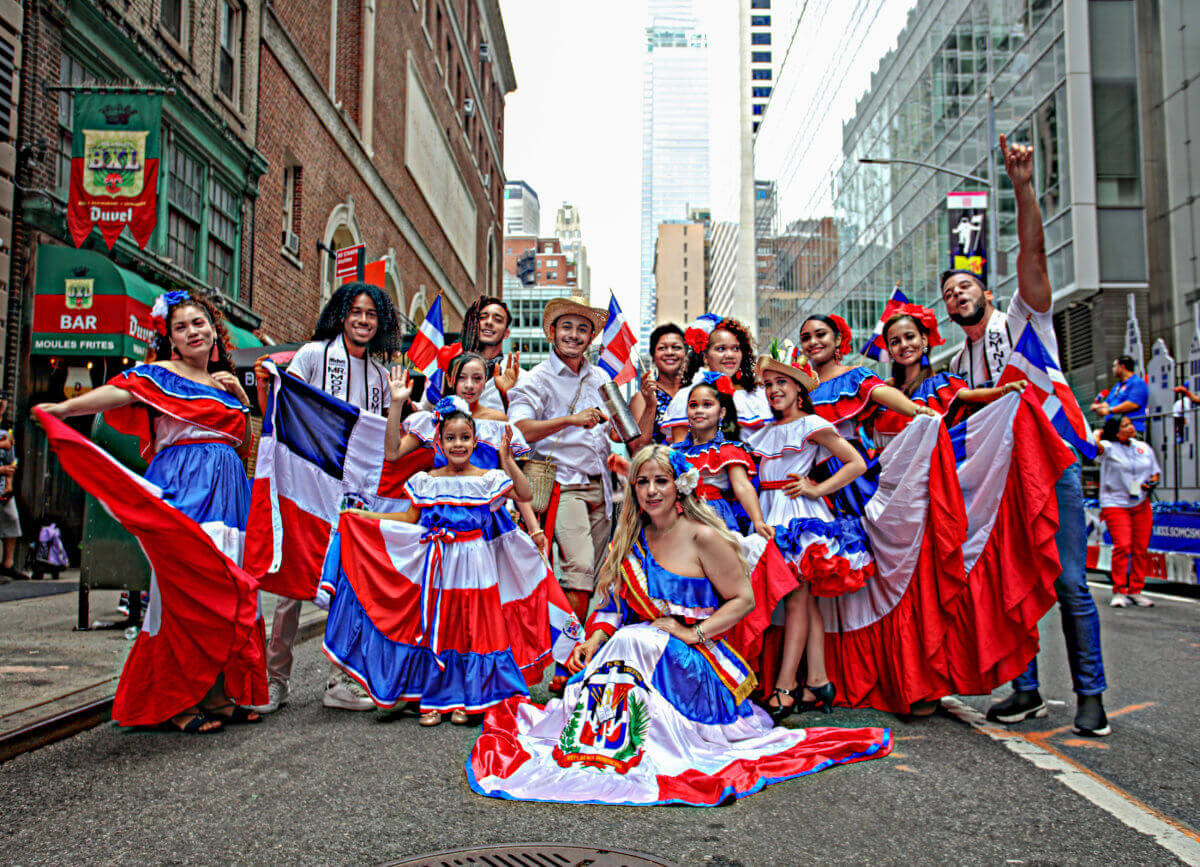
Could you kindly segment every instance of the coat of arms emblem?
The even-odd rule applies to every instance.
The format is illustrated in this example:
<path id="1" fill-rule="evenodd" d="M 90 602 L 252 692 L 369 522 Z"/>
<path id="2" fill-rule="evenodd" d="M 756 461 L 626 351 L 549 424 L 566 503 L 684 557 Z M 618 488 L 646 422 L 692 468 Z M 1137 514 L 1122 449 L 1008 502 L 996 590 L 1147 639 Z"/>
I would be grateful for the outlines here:
<path id="1" fill-rule="evenodd" d="M 134 131 L 122 129 L 102 130 L 84 129 L 84 165 L 83 188 L 88 195 L 95 196 L 137 197 L 141 195 L 145 179 L 144 168 L 147 131 Z"/>
<path id="2" fill-rule="evenodd" d="M 94 278 L 66 278 L 65 283 L 64 299 L 66 308 L 74 310 L 90 309 L 93 305 L 94 285 Z"/>
<path id="3" fill-rule="evenodd" d="M 645 699 L 647 686 L 641 673 L 620 660 L 614 660 L 599 666 L 584 682 L 582 691 L 553 751 L 554 758 L 560 766 L 581 765 L 603 771 L 610 770 L 623 774 L 640 763 L 644 751 L 643 746 L 650 720 L 650 714 Z"/>

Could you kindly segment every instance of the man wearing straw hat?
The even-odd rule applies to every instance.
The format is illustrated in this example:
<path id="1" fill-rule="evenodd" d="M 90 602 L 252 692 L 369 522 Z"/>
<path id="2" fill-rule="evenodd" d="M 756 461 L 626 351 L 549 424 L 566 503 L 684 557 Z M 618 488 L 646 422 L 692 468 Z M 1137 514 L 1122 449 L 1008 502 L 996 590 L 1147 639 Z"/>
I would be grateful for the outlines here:
<path id="1" fill-rule="evenodd" d="M 552 299 L 543 310 L 543 329 L 554 350 L 552 356 L 521 376 L 509 393 L 509 419 L 518 427 L 538 458 L 552 460 L 556 466 L 556 482 L 562 487 L 554 531 L 560 554 L 559 579 L 580 622 L 585 622 L 596 572 L 606 550 L 611 527 L 612 490 L 606 463 L 611 448 L 600 389 L 611 377 L 588 361 L 589 346 L 604 327 L 608 311 L 591 307 L 581 297 Z"/>

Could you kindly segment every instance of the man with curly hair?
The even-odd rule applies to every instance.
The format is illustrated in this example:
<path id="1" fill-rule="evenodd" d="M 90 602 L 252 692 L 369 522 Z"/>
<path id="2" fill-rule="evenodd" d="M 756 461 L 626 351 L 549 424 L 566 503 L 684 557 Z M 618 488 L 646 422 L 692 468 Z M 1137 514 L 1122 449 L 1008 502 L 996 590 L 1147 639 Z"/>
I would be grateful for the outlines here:
<path id="1" fill-rule="evenodd" d="M 388 412 L 391 399 L 386 365 L 399 349 L 398 317 L 389 296 L 378 287 L 364 282 L 352 282 L 339 287 L 322 310 L 311 341 L 298 349 L 288 367 L 287 372 L 361 409 L 383 416 Z M 294 644 L 299 625 L 301 600 L 282 598 L 277 603 L 266 657 L 269 683 L 269 703 L 254 709 L 270 714 L 287 702 Z M 362 711 L 373 710 L 375 705 L 362 687 L 332 665 L 322 703 L 327 707 Z M 260 406 L 265 406 L 266 376 L 260 361 L 255 367 L 258 378 Z"/>

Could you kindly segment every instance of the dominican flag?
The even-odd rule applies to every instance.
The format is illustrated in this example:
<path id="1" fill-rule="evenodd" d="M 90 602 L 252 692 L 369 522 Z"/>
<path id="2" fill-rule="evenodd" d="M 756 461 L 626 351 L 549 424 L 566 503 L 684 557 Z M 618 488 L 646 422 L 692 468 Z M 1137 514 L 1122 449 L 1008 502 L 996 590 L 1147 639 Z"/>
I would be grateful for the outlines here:
<path id="1" fill-rule="evenodd" d="M 603 332 L 601 351 L 597 364 L 607 372 L 616 384 L 621 385 L 633 380 L 636 375 L 633 350 L 637 341 L 616 299 L 612 295 L 608 311 L 608 318 Z"/>
<path id="2" fill-rule="evenodd" d="M 443 373 L 438 364 L 439 350 L 443 349 L 445 343 L 441 302 L 443 297 L 439 294 L 432 303 L 406 355 L 414 367 L 426 377 L 425 397 L 433 405 L 442 397 Z"/>
<path id="3" fill-rule="evenodd" d="M 1034 389 L 1047 417 L 1064 440 L 1088 459 L 1096 459 L 1096 449 L 1092 439 L 1092 432 L 1075 397 L 1062 371 L 1041 342 L 1032 326 L 1027 324 L 1009 357 L 1008 362 L 996 385 L 1000 385 L 1026 379 Z"/>
<path id="4" fill-rule="evenodd" d="M 861 354 L 877 362 L 888 363 L 890 358 L 883 341 L 883 327 L 887 320 L 901 306 L 909 303 L 908 299 L 897 287 L 887 302 L 871 338 L 862 348 Z"/>
<path id="5" fill-rule="evenodd" d="M 281 374 L 271 360 L 263 364 L 273 377 L 258 450 L 247 530 L 244 563 L 247 571 L 261 578 L 261 589 L 295 599 L 315 598 L 326 552 L 342 509 L 354 507 L 382 511 L 401 511 L 408 507 L 401 485 L 415 471 L 432 467 L 433 451 L 418 448 L 403 461 L 384 461 L 386 419 L 348 404 L 294 376 Z"/>

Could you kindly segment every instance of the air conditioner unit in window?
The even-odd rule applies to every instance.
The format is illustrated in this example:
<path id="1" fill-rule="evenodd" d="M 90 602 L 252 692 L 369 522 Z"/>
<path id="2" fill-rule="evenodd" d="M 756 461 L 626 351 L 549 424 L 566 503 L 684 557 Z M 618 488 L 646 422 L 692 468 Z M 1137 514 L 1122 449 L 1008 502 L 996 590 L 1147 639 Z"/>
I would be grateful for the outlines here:
<path id="1" fill-rule="evenodd" d="M 299 238 L 296 233 L 289 231 L 284 231 L 282 241 L 283 248 L 293 255 L 298 255 L 299 251 Z"/>
<path id="2" fill-rule="evenodd" d="M 485 62 L 491 62 L 492 58 L 489 44 L 485 42 L 480 44 L 479 52 L 480 50 L 480 59 Z"/>
<path id="3" fill-rule="evenodd" d="M 465 98 L 463 105 L 464 115 L 469 116 L 474 114 L 475 104 L 473 98 Z"/>

